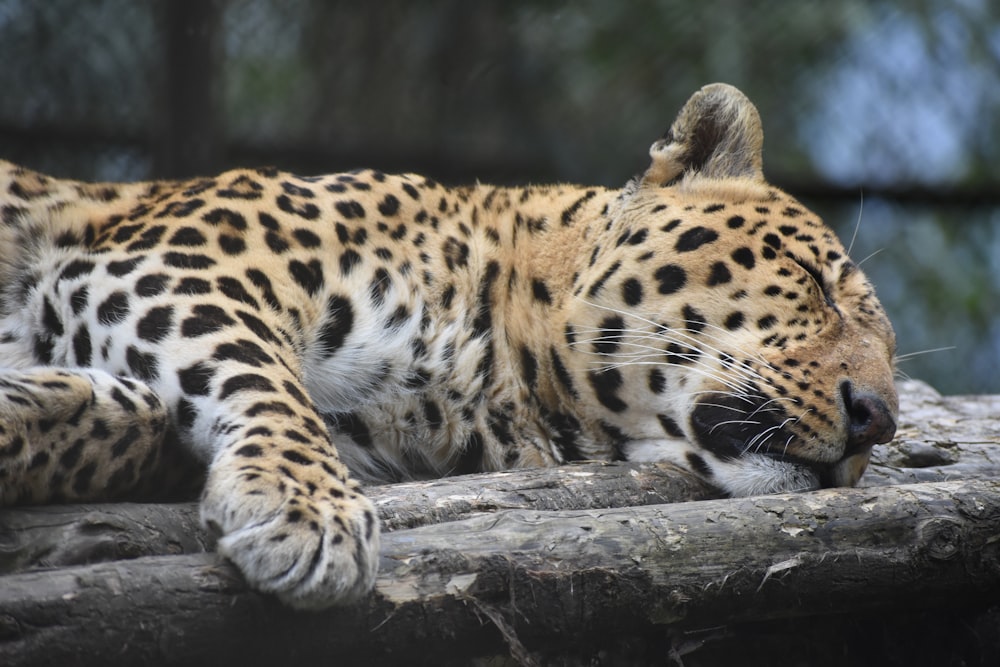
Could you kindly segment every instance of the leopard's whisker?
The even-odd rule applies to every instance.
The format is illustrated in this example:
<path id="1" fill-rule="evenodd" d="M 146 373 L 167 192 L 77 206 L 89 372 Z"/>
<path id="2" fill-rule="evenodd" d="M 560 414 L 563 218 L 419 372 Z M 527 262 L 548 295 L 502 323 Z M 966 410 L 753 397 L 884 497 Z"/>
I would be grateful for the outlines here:
<path id="1" fill-rule="evenodd" d="M 608 311 L 616 314 L 633 318 L 651 326 L 658 330 L 666 330 L 676 334 L 679 330 L 664 325 L 638 313 L 591 302 L 584 300 L 584 303 L 595 308 Z M 718 342 L 731 342 L 735 335 L 731 332 L 723 328 L 708 322 L 693 322 L 689 320 L 683 320 L 688 324 L 695 324 L 709 328 L 716 332 L 719 332 L 729 337 L 728 341 L 721 338 L 713 338 Z M 767 365 L 767 362 L 763 358 L 758 351 L 750 351 L 742 349 L 734 349 L 740 354 L 750 357 L 754 357 L 761 363 Z M 713 350 L 717 353 L 721 350 Z M 686 334 L 689 338 L 691 334 Z"/>
<path id="2" fill-rule="evenodd" d="M 743 372 L 739 369 L 732 369 L 706 362 L 701 355 L 667 353 L 657 348 L 632 344 L 638 350 L 625 354 L 606 355 L 599 352 L 583 350 L 584 354 L 605 357 L 617 358 L 616 361 L 606 361 L 608 367 L 624 367 L 633 363 L 652 359 L 657 360 L 664 359 L 663 364 L 679 368 L 699 367 L 723 374 L 730 379 L 726 384 L 731 387 L 738 386 L 747 391 L 753 390 L 752 381 L 763 379 Z M 684 363 L 675 360 L 680 358 Z"/>
<path id="3" fill-rule="evenodd" d="M 957 349 L 957 346 L 946 346 L 942 347 L 927 349 L 894 356 L 894 363 L 900 363 L 911 360 L 912 358 L 923 355 L 953 350 Z"/>
<path id="4" fill-rule="evenodd" d="M 683 353 L 670 352 L 656 347 L 649 346 L 643 347 L 628 340 L 647 340 L 655 342 L 661 342 L 676 343 L 680 345 L 686 345 L 690 342 L 673 340 L 658 334 L 651 334 L 643 331 L 640 335 L 632 334 L 621 334 L 619 329 L 612 333 L 608 333 L 604 330 L 598 329 L 591 330 L 585 329 L 580 333 L 606 333 L 606 335 L 574 341 L 570 346 L 577 347 L 587 344 L 604 343 L 612 343 L 656 351 L 665 355 L 685 356 Z M 733 365 L 724 366 L 729 373 L 739 373 L 750 379 L 765 381 L 764 376 L 749 368 L 742 365 Z M 723 355 L 720 349 L 708 348 L 712 351 Z M 595 350 L 594 354 L 604 354 Z M 693 358 L 692 354 L 685 358 Z M 622 354 L 615 351 L 615 355 Z"/>
<path id="5" fill-rule="evenodd" d="M 864 194 L 863 189 L 859 189 L 859 196 L 860 200 L 858 213 L 856 222 L 848 248 L 846 250 L 846 254 L 850 256 L 859 232 L 863 216 L 864 206 Z"/>
<path id="6" fill-rule="evenodd" d="M 867 256 L 861 260 L 856 263 L 856 266 L 860 267 L 864 263 L 873 258 L 885 250 L 884 248 L 879 248 L 871 253 Z"/>
<path id="7" fill-rule="evenodd" d="M 704 367 L 712 372 L 719 372 L 720 369 L 705 362 L 700 355 L 686 355 L 667 352 L 655 347 L 628 342 L 623 342 L 616 338 L 613 342 L 635 348 L 635 351 L 623 354 L 619 352 L 611 354 L 595 350 L 582 349 L 582 353 L 602 357 L 618 358 L 629 357 L 615 362 L 609 361 L 600 367 L 623 367 L 644 359 L 657 359 L 666 356 L 668 361 L 661 362 L 666 365 L 682 368 Z M 739 379 L 739 375 L 728 368 L 721 367 L 721 371 L 732 378 L 723 382 L 727 387 L 748 390 L 752 387 Z M 572 346 L 579 347 L 597 342 L 612 342 L 610 337 L 576 341 Z M 688 363 L 684 364 L 669 361 L 671 354 L 676 357 L 684 358 Z"/>
<path id="8" fill-rule="evenodd" d="M 719 376 L 703 369 L 694 367 L 690 365 L 679 365 L 668 362 L 658 361 L 629 361 L 631 362 L 609 363 L 601 364 L 596 367 L 600 370 L 623 367 L 633 365 L 675 366 L 688 369 L 699 376 L 708 378 L 717 382 L 735 391 L 742 389 L 739 385 L 732 382 L 723 376 Z"/>

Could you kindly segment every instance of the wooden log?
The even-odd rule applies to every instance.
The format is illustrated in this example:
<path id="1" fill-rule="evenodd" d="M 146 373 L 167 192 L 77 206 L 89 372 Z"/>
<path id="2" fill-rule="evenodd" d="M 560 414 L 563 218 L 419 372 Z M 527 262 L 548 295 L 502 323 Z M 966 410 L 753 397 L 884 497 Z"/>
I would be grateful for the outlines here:
<path id="1" fill-rule="evenodd" d="M 895 613 L 928 608 L 945 609 L 998 599 L 1000 585 L 1000 481 L 957 481 L 865 489 L 837 489 L 807 493 L 598 510 L 556 511 L 511 510 L 386 534 L 375 594 L 356 606 L 312 614 L 288 611 L 272 599 L 248 591 L 236 572 L 211 553 L 158 557 L 7 575 L 0 587 L 0 665 L 226 664 L 238 659 L 249 665 L 303 659 L 350 664 L 458 664 L 505 647 L 523 664 L 532 664 L 537 646 L 598 650 L 601 640 L 639 627 L 694 628 L 827 614 Z"/>
<path id="2" fill-rule="evenodd" d="M 135 558 L 148 555 L 162 555 L 203 552 L 212 549 L 213 540 L 200 526 L 197 507 L 194 503 L 164 505 L 123 503 L 100 505 L 58 505 L 11 508 L 0 511 L 0 575 L 19 571 Z"/>
<path id="3" fill-rule="evenodd" d="M 579 509 L 639 506 L 719 497 L 717 492 L 689 473 L 667 464 L 585 463 L 553 468 L 511 471 L 375 487 L 367 491 L 378 508 L 384 531 L 450 521 L 504 509 Z M 211 548 L 214 539 L 199 527 L 195 504 L 150 505 L 118 504 L 16 508 L 0 511 L 0 574 L 38 567 L 51 567 L 156 555 L 200 552 Z M 995 424 L 1000 412 L 1000 396 L 942 397 L 924 383 L 910 381 L 901 386 L 901 418 L 898 436 L 891 444 L 875 447 L 872 464 L 862 480 L 862 487 L 962 479 L 1000 479 L 1000 431 Z"/>
<path id="4" fill-rule="evenodd" d="M 588 651 L 607 650 L 607 641 L 632 642 L 644 631 L 677 661 L 692 646 L 703 646 L 706 626 L 718 645 L 759 639 L 761 622 L 794 624 L 797 636 L 822 636 L 817 627 L 845 628 L 848 620 L 886 624 L 892 619 L 907 632 L 905 643 L 942 627 L 940 618 L 959 618 L 957 629 L 974 627 L 979 641 L 1000 645 L 1000 610 L 975 611 L 997 599 L 997 486 L 989 480 L 1000 479 L 1000 396 L 942 397 L 921 382 L 901 384 L 901 421 L 895 442 L 876 448 L 863 487 L 950 480 L 946 483 L 826 491 L 809 494 L 660 505 L 714 496 L 714 490 L 670 465 L 589 463 L 369 488 L 386 530 L 377 592 L 364 605 L 317 614 L 298 614 L 246 589 L 238 573 L 211 554 L 212 538 L 199 529 L 195 504 L 20 508 L 0 512 L 0 575 L 0 636 L 0 664 L 204 664 L 240 659 L 247 665 L 297 657 L 406 664 L 465 664 L 472 656 L 508 653 L 523 665 L 574 652 L 588 665 Z M 958 604 L 966 616 L 939 613 Z"/>
<path id="5" fill-rule="evenodd" d="M 867 486 L 978 478 L 987 479 L 1000 477 L 1000 395 L 942 396 L 926 383 L 910 380 L 899 383 L 900 405 L 900 418 L 896 436 L 891 444 L 874 447 L 872 463 L 860 483 Z"/>
<path id="6" fill-rule="evenodd" d="M 591 462 L 551 468 L 510 471 L 373 487 L 367 490 L 379 513 L 383 531 L 451 521 L 506 509 L 582 509 L 638 506 L 719 497 L 719 492 L 692 474 L 668 464 L 644 464 Z M 41 567 L 47 568 L 158 555 L 202 552 L 211 549 L 214 538 L 200 527 L 196 503 L 163 504 L 111 503 L 100 505 L 61 505 L 13 508 L 0 511 L 0 575 Z"/>

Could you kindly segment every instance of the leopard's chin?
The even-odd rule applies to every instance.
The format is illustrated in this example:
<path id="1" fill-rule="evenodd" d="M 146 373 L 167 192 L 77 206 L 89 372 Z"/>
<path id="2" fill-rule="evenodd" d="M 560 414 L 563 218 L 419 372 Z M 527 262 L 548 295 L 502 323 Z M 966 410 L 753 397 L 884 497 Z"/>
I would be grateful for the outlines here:
<path id="1" fill-rule="evenodd" d="M 779 493 L 790 493 L 837 487 L 853 487 L 857 484 L 867 467 L 871 452 L 869 448 L 863 452 L 847 456 L 831 464 L 804 460 L 805 459 L 770 454 L 748 453 L 738 458 L 721 461 L 711 458 L 712 482 L 734 497 Z"/>
<path id="2" fill-rule="evenodd" d="M 823 487 L 851 487 L 856 486 L 868 466 L 871 456 L 871 448 L 866 450 L 847 456 L 827 468 L 827 475 L 823 480 Z"/>
<path id="3" fill-rule="evenodd" d="M 780 493 L 791 493 L 815 490 L 824 487 L 822 470 L 816 466 L 782 459 L 762 454 L 747 454 L 740 458 L 719 464 L 714 471 L 715 482 L 731 496 L 740 497 Z"/>

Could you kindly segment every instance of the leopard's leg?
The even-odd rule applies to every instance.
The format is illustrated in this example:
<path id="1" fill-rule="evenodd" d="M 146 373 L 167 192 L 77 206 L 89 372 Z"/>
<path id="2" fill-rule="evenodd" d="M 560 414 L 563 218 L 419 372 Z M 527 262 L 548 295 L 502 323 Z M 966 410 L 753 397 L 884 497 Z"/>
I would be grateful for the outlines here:
<path id="1" fill-rule="evenodd" d="M 134 492 L 159 462 L 167 433 L 167 412 L 163 404 L 149 387 L 137 381 L 116 377 L 100 370 L 38 367 L 24 370 L 0 369 L 0 504 L 106 500 L 124 497 Z"/>
<path id="2" fill-rule="evenodd" d="M 244 364 L 233 362 L 202 362 L 178 371 L 185 394 L 178 411 L 194 442 L 211 443 L 211 462 L 201 506 L 202 521 L 219 532 L 218 550 L 238 566 L 251 585 L 258 590 L 275 593 L 282 601 L 297 608 L 319 608 L 355 599 L 371 590 L 377 568 L 378 526 L 375 510 L 341 462 L 323 421 L 317 414 L 301 382 L 285 364 L 268 365 L 260 375 Z"/>

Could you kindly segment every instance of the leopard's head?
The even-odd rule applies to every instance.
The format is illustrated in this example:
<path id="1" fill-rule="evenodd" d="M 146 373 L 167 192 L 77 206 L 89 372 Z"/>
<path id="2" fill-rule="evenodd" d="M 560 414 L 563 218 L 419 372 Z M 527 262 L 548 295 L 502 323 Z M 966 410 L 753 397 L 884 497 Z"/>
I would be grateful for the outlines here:
<path id="1" fill-rule="evenodd" d="M 625 188 L 609 211 L 600 249 L 582 275 L 565 331 L 571 368 L 582 384 L 581 399 L 631 459 L 670 459 L 687 466 L 730 493 L 738 495 L 855 484 L 866 467 L 873 444 L 888 442 L 895 433 L 898 403 L 893 378 L 895 335 L 872 287 L 833 234 L 811 211 L 764 180 L 761 163 L 762 130 L 757 110 L 741 91 L 718 83 L 702 89 L 689 100 L 666 135 L 651 147 L 652 166 Z"/>

